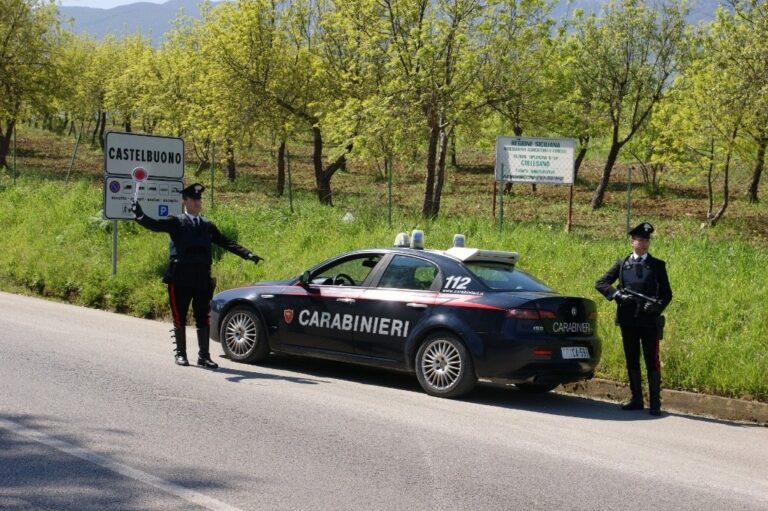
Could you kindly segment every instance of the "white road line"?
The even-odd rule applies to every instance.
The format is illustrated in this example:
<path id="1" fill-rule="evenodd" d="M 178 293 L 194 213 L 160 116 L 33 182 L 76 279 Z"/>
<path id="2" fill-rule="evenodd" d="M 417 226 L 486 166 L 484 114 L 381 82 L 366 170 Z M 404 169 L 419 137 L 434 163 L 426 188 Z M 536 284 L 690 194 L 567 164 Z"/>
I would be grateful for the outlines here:
<path id="1" fill-rule="evenodd" d="M 208 496 L 172 483 L 150 474 L 115 461 L 105 456 L 99 455 L 61 440 L 56 439 L 38 431 L 23 426 L 11 421 L 0 418 L 0 427 L 32 440 L 107 469 L 118 474 L 128 477 L 149 485 L 194 504 L 213 511 L 243 511 L 237 508 Z"/>

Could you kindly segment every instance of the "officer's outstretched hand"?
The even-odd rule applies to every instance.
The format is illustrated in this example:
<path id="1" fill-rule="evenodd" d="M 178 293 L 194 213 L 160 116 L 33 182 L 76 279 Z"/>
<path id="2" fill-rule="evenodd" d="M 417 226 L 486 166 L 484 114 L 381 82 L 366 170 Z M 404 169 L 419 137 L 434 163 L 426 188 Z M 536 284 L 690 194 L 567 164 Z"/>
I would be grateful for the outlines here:
<path id="1" fill-rule="evenodd" d="M 257 255 L 256 254 L 250 253 L 247 257 L 248 260 L 254 262 L 254 264 L 257 264 L 264 259 Z"/>
<path id="2" fill-rule="evenodd" d="M 643 311 L 648 314 L 655 314 L 661 312 L 661 307 L 658 305 L 650 302 L 646 302 L 643 306 Z"/>
<path id="3" fill-rule="evenodd" d="M 138 202 L 134 201 L 130 205 L 129 209 L 135 216 L 136 218 L 140 217 L 144 215 L 143 210 Z"/>

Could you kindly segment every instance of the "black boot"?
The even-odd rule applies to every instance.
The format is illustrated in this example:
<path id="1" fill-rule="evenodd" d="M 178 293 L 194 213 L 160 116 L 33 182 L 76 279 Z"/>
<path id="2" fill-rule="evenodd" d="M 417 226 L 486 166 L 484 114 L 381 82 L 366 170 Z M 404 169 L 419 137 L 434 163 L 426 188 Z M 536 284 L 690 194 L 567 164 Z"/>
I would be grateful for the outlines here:
<path id="1" fill-rule="evenodd" d="M 630 401 L 622 406 L 622 410 L 642 410 L 644 406 L 642 390 L 642 379 L 640 370 L 629 370 L 628 373 L 630 388 L 632 396 Z"/>
<path id="2" fill-rule="evenodd" d="M 218 368 L 217 364 L 211 360 L 209 352 L 209 327 L 197 328 L 197 334 L 199 347 L 199 351 L 197 365 L 200 366 L 212 369 Z"/>
<path id="3" fill-rule="evenodd" d="M 185 328 L 174 328 L 173 332 L 175 340 L 175 364 L 183 366 L 188 366 L 189 364 L 186 354 L 186 333 Z"/>
<path id="4" fill-rule="evenodd" d="M 650 371 L 648 374 L 649 394 L 650 400 L 650 414 L 656 416 L 662 415 L 661 410 L 661 401 L 660 397 L 661 387 L 660 371 Z"/>

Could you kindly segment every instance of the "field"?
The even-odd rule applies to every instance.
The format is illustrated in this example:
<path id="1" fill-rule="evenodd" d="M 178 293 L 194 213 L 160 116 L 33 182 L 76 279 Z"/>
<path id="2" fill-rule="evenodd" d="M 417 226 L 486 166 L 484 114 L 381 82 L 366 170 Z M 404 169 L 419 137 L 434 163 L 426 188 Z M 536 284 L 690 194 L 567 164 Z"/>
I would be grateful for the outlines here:
<path id="1" fill-rule="evenodd" d="M 599 150 L 587 161 L 574 188 L 573 223 L 570 233 L 564 231 L 568 212 L 568 187 L 516 184 L 504 198 L 503 225 L 493 218 L 493 149 L 463 149 L 459 145 L 458 166 L 449 169 L 439 217 L 431 222 L 420 218 L 424 175 L 420 161 L 395 163 L 392 226 L 388 221 L 387 183 L 374 162 L 352 161 L 333 178 L 334 208 L 318 205 L 307 147 L 297 147 L 292 158 L 293 201 L 275 194 L 275 171 L 270 150 L 256 147 L 238 154 L 238 178 L 231 184 L 219 168 L 215 175 L 214 207 L 206 194 L 206 213 L 228 234 L 266 259 L 257 267 L 227 253 L 213 265 L 221 289 L 252 281 L 295 275 L 325 257 L 356 247 L 390 245 L 397 232 L 424 229 L 427 247 L 448 247 L 454 233 L 465 233 L 468 246 L 519 251 L 521 266 L 561 292 L 589 297 L 599 304 L 601 333 L 605 348 L 599 376 L 621 380 L 625 378 L 618 329 L 613 323 L 614 306 L 593 290 L 594 281 L 619 257 L 627 254 L 627 161 L 616 167 L 604 207 L 594 212 L 588 204 L 602 168 Z M 639 171 L 634 172 L 630 224 L 648 220 L 657 227 L 650 252 L 667 261 L 675 298 L 667 310 L 668 326 L 662 348 L 664 387 L 768 401 L 768 286 L 762 269 L 768 265 L 768 206 L 764 203 L 750 204 L 743 198 L 751 165 L 746 161 L 732 175 L 730 203 L 722 221 L 714 228 L 701 228 L 708 203 L 704 181 L 700 176 L 663 175 L 661 192 L 652 195 L 643 185 Z M 24 127 L 17 138 L 17 179 L 4 170 L 0 178 L 0 196 L 5 207 L 0 210 L 0 289 L 24 292 L 145 317 L 167 317 L 166 293 L 160 280 L 167 256 L 167 236 L 147 232 L 132 222 L 118 222 L 118 275 L 111 276 L 111 222 L 101 219 L 103 166 L 100 151 L 81 144 L 69 180 L 67 170 L 74 146 L 72 139 Z M 185 181 L 211 184 L 209 171 L 194 177 L 195 166 L 190 154 Z M 765 200 L 768 186 L 761 185 L 760 195 Z M 350 223 L 342 220 L 348 212 L 355 218 Z"/>

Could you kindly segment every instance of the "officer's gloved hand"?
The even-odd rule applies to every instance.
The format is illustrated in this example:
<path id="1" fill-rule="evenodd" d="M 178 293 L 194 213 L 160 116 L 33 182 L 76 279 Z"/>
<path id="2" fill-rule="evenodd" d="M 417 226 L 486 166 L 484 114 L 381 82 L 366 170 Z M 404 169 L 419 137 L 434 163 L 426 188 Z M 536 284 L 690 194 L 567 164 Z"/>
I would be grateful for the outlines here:
<path id="1" fill-rule="evenodd" d="M 619 304 L 627 304 L 632 303 L 633 299 L 631 295 L 622 291 L 618 291 L 614 294 L 613 299 Z"/>
<path id="2" fill-rule="evenodd" d="M 256 254 L 250 253 L 247 257 L 248 260 L 254 262 L 254 264 L 257 264 L 264 259 L 257 255 Z"/>
<path id="3" fill-rule="evenodd" d="M 138 202 L 135 201 L 134 200 L 129 208 L 129 211 L 133 213 L 137 218 L 140 217 L 144 215 L 143 210 Z"/>
<path id="4" fill-rule="evenodd" d="M 658 305 L 650 302 L 646 302 L 643 306 L 643 311 L 648 314 L 655 314 L 661 312 L 661 307 Z"/>

